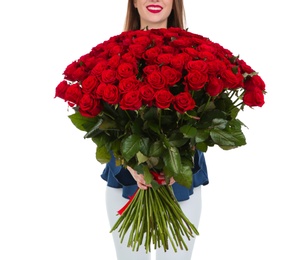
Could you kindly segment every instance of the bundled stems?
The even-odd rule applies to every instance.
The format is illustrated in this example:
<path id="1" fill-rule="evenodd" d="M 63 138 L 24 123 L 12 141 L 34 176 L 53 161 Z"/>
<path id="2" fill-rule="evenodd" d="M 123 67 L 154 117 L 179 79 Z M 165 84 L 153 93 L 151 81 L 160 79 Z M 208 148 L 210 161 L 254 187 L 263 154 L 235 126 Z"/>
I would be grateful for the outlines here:
<path id="1" fill-rule="evenodd" d="M 121 244 L 128 232 L 128 237 L 127 246 L 132 248 L 133 251 L 138 251 L 140 247 L 143 243 L 146 253 L 151 252 L 151 243 L 155 249 L 162 247 L 166 252 L 169 248 L 170 243 L 175 252 L 177 252 L 177 248 L 188 250 L 184 237 L 189 240 L 196 235 L 200 235 L 196 228 L 185 215 L 181 209 L 180 206 L 173 193 L 172 187 L 164 184 L 157 189 L 149 188 L 146 190 L 138 190 L 131 202 L 113 226 L 110 232 L 118 230 Z"/>

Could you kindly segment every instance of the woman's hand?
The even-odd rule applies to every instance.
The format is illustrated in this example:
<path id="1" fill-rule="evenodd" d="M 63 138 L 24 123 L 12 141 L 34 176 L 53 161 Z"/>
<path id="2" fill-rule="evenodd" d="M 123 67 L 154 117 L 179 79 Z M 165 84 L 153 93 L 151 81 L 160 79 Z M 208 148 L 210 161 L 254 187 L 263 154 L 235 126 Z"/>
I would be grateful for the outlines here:
<path id="1" fill-rule="evenodd" d="M 137 186 L 141 189 L 145 190 L 149 187 L 151 187 L 151 184 L 146 184 L 146 182 L 143 174 L 140 174 L 129 166 L 127 166 L 128 171 L 129 171 L 137 183 Z M 165 178 L 163 173 L 160 173 L 160 176 L 158 176 L 158 181 L 161 183 L 159 184 L 165 185 L 166 183 Z M 170 185 L 174 184 L 175 182 L 174 178 L 172 177 L 169 184 Z"/>
<path id="2" fill-rule="evenodd" d="M 133 169 L 129 166 L 127 166 L 127 170 L 131 173 L 132 177 L 134 178 L 137 183 L 137 186 L 141 189 L 145 190 L 149 187 L 151 187 L 151 185 L 146 184 L 146 182 L 144 178 L 144 175 L 142 174 L 138 174 L 138 172 Z"/>

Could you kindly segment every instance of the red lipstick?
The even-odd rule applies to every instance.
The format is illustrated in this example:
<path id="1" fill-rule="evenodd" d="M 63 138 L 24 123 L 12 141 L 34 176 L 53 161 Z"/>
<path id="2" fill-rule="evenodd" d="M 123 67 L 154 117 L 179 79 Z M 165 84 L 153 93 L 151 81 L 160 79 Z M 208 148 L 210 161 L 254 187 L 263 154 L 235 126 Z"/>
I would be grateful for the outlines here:
<path id="1" fill-rule="evenodd" d="M 161 11 L 163 8 L 161 6 L 157 5 L 149 5 L 146 7 L 149 12 L 153 13 L 157 13 L 161 12 Z"/>

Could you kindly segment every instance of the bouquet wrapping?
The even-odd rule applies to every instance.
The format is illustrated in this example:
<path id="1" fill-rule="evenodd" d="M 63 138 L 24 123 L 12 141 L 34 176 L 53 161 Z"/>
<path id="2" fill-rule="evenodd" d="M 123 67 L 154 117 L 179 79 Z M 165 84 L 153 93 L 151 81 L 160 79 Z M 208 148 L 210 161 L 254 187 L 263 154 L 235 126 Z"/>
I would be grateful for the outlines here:
<path id="1" fill-rule="evenodd" d="M 175 251 L 179 248 L 188 250 L 183 238 L 189 239 L 199 233 L 193 224 L 189 221 L 181 210 L 168 183 L 171 178 L 188 189 L 192 184 L 193 157 L 196 149 L 206 152 L 208 148 L 216 145 L 225 150 L 236 148 L 247 144 L 242 129 L 246 125 L 237 118 L 239 112 L 248 107 L 263 106 L 266 92 L 264 80 L 245 61 L 234 55 L 227 49 L 205 37 L 177 28 L 146 30 L 128 31 L 112 37 L 92 48 L 90 52 L 82 56 L 67 66 L 63 74 L 65 78 L 57 85 L 55 96 L 64 100 L 75 110 L 69 117 L 74 125 L 85 133 L 84 138 L 91 138 L 96 145 L 96 158 L 100 163 L 105 164 L 115 157 L 116 165 L 129 166 L 144 175 L 146 182 L 153 187 L 146 190 L 138 190 L 125 206 L 118 213 L 120 217 L 111 231 L 118 230 L 122 243 L 126 233 L 130 231 L 127 245 L 134 250 L 139 250 L 139 246 L 143 244 L 148 253 L 152 245 L 168 250 L 170 243 Z M 159 176 L 162 172 L 168 185 L 162 185 Z"/>

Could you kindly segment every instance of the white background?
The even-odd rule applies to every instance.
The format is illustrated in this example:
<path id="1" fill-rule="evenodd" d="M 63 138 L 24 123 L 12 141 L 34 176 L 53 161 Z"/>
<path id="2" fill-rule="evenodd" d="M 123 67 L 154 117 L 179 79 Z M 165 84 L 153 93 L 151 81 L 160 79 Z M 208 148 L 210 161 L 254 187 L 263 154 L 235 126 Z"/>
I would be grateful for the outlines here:
<path id="1" fill-rule="evenodd" d="M 1 77 L 0 108 L 0 161 L 0 260 L 24 259 L 39 260 L 57 259 L 88 260 L 103 259 L 114 259 L 112 239 L 109 230 L 104 201 L 105 182 L 99 177 L 104 166 L 95 161 L 95 145 L 89 140 L 83 140 L 83 133 L 76 129 L 67 117 L 67 104 L 60 99 L 54 99 L 55 86 L 62 80 L 62 73 L 67 65 L 87 52 L 97 44 L 122 31 L 127 0 L 103 1 L 99 0 L 21 1 L 1 1 L 0 8 L 0 73 Z M 258 72 L 265 81 L 267 90 L 266 103 L 262 108 L 246 109 L 239 117 L 249 128 L 244 130 L 248 145 L 231 151 L 222 151 L 216 147 L 209 150 L 206 155 L 209 173 L 210 184 L 202 189 L 203 207 L 199 230 L 201 234 L 197 239 L 193 259 L 211 260 L 220 259 L 240 260 L 281 259 L 300 260 L 299 165 L 299 57 L 299 15 L 295 0 L 278 1 L 255 0 L 249 1 L 227 0 L 198 1 L 186 0 L 187 23 L 190 31 L 206 36 L 237 54 Z"/>

